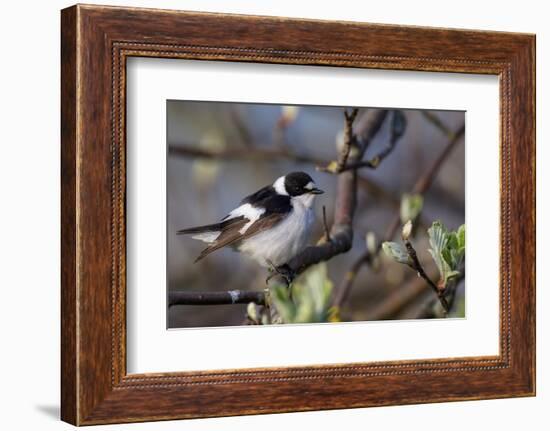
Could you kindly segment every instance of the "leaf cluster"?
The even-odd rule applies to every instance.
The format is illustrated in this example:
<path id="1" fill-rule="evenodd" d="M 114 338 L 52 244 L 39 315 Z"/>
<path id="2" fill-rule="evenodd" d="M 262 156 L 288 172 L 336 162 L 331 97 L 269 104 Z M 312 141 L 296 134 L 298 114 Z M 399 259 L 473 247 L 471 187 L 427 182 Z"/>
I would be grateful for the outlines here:
<path id="1" fill-rule="evenodd" d="M 311 323 L 326 322 L 331 320 L 330 300 L 332 295 L 333 285 L 327 274 L 327 267 L 325 262 L 311 267 L 292 283 L 291 289 L 281 285 L 276 285 L 271 288 L 270 293 L 271 300 L 280 318 L 280 323 Z"/>

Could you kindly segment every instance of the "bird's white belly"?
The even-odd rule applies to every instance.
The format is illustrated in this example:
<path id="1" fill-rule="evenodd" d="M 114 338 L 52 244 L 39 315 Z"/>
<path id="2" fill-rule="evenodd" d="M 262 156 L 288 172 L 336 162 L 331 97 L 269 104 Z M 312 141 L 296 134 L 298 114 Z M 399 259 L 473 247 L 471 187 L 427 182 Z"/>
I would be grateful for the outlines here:
<path id="1" fill-rule="evenodd" d="M 273 228 L 267 231 L 262 232 L 243 241 L 238 250 L 257 261 L 260 265 L 268 267 L 270 263 L 276 266 L 282 265 L 286 263 L 293 257 L 305 248 L 310 234 L 314 219 L 314 214 L 313 209 L 298 204 L 293 207 L 292 211 L 286 218 Z"/>

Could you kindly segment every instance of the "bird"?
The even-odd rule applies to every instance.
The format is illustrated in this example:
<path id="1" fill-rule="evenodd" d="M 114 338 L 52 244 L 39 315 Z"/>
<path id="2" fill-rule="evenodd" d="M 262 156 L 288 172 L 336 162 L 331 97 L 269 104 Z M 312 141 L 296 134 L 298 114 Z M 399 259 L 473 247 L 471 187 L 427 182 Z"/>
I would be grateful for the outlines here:
<path id="1" fill-rule="evenodd" d="M 205 242 L 209 245 L 200 253 L 195 262 L 200 261 L 211 253 L 224 247 L 230 247 L 254 260 L 260 265 L 278 273 L 289 279 L 287 263 L 305 248 L 315 220 L 313 205 L 316 196 L 325 192 L 318 188 L 310 175 L 304 172 L 292 172 L 276 179 L 273 184 L 264 187 L 242 199 L 239 205 L 217 223 L 177 230 L 178 235 L 192 235 L 193 239 Z"/>

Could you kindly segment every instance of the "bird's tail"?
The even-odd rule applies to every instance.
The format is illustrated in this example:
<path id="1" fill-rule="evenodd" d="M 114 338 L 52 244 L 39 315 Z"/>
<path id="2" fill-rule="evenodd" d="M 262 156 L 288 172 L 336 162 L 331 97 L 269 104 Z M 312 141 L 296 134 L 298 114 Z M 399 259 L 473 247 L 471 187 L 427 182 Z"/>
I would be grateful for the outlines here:
<path id="1" fill-rule="evenodd" d="M 177 235 L 186 234 L 191 234 L 193 239 L 199 240 L 208 244 L 211 244 L 216 241 L 221 232 L 222 228 L 221 223 L 217 223 L 215 224 L 207 225 L 190 228 L 177 231 Z"/>
<path id="2" fill-rule="evenodd" d="M 221 247 L 216 242 L 223 230 L 232 224 L 242 221 L 244 217 L 240 216 L 235 218 L 225 219 L 218 223 L 200 226 L 179 230 L 175 233 L 179 235 L 184 234 L 191 234 L 193 239 L 199 240 L 210 245 L 200 253 L 199 257 L 194 261 L 196 262 L 200 260 L 210 253 Z"/>
<path id="3" fill-rule="evenodd" d="M 200 233 L 213 232 L 222 230 L 223 227 L 223 223 L 216 223 L 212 224 L 206 225 L 179 230 L 176 232 L 178 235 L 187 234 L 196 234 Z"/>
<path id="4" fill-rule="evenodd" d="M 225 218 L 221 222 L 207 225 L 200 226 L 179 230 L 176 232 L 178 235 L 183 234 L 197 234 L 213 232 L 219 232 L 231 225 L 238 222 L 242 221 L 244 217 L 240 216 L 241 217 L 234 217 L 229 219 Z"/>

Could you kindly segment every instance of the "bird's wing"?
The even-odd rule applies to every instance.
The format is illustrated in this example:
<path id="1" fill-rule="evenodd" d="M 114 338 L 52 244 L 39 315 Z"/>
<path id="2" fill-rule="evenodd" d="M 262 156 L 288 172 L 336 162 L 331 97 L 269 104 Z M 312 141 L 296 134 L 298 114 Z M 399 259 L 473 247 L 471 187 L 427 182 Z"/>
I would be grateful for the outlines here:
<path id="1" fill-rule="evenodd" d="M 235 245 L 239 242 L 243 240 L 273 227 L 280 222 L 287 215 L 283 213 L 272 213 L 263 217 L 262 217 L 248 226 L 247 226 L 250 222 L 246 219 L 231 224 L 223 230 L 222 230 L 218 237 L 207 247 L 202 251 L 195 261 L 196 262 L 202 259 L 211 253 L 223 247 Z"/>
<path id="2" fill-rule="evenodd" d="M 272 185 L 268 185 L 249 195 L 242 199 L 241 204 L 249 203 L 259 205 L 257 204 L 262 204 L 266 201 L 268 201 L 274 197 L 277 193 Z"/>

